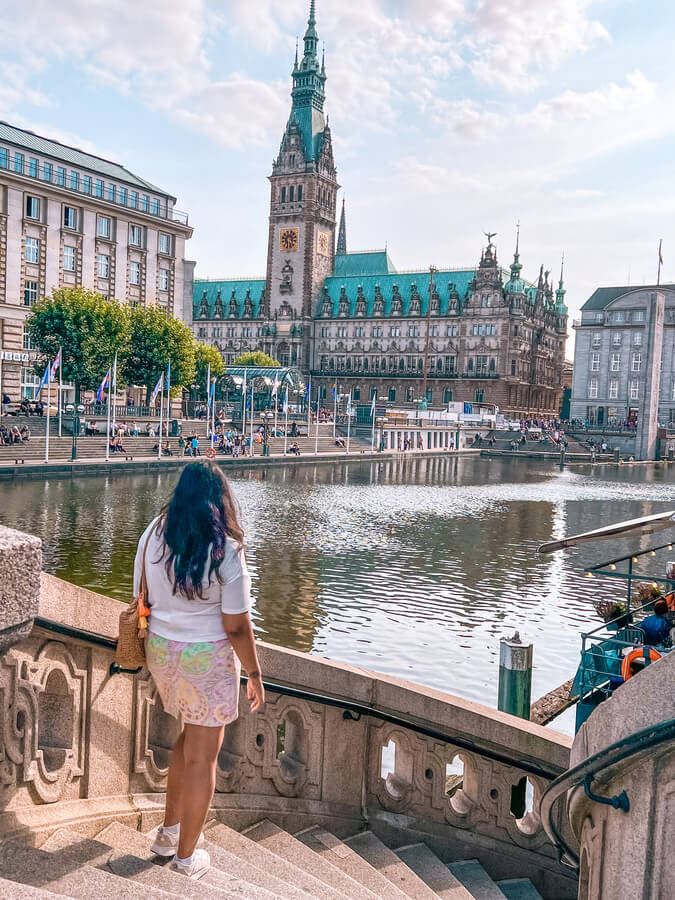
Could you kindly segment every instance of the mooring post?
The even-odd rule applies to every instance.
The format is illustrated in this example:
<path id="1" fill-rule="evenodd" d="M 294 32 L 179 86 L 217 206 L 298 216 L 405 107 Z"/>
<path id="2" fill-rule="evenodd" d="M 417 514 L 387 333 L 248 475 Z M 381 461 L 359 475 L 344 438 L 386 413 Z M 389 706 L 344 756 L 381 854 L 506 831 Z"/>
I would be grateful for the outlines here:
<path id="1" fill-rule="evenodd" d="M 533 645 L 521 643 L 519 632 L 515 632 L 512 638 L 501 638 L 500 643 L 500 654 L 498 696 L 498 709 L 524 719 L 530 720 L 533 649 Z M 522 818 L 526 809 L 526 780 L 524 779 L 512 788 L 511 811 L 516 818 Z"/>
<path id="2" fill-rule="evenodd" d="M 560 470 L 563 470 L 565 466 L 565 451 L 564 447 L 561 447 L 560 451 L 560 455 L 559 464 Z"/>

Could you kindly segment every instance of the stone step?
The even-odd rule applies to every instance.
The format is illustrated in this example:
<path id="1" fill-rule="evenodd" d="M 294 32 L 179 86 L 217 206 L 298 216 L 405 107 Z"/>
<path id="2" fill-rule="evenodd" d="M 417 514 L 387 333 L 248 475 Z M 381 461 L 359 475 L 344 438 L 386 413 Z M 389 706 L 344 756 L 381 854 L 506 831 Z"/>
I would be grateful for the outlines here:
<path id="1" fill-rule="evenodd" d="M 311 895 L 299 888 L 285 881 L 257 866 L 244 860 L 210 840 L 206 839 L 203 847 L 210 853 L 212 865 L 216 868 L 252 885 L 265 889 L 275 895 L 292 900 L 307 900 Z M 157 828 L 149 832 L 147 836 L 154 841 Z M 204 838 L 208 838 L 207 832 Z"/>
<path id="2" fill-rule="evenodd" d="M 388 847 L 369 830 L 346 839 L 345 843 L 354 850 L 374 868 L 378 871 L 402 892 L 415 900 L 434 900 L 437 896 L 433 890 L 415 873 Z"/>
<path id="3" fill-rule="evenodd" d="M 171 881 L 166 881 L 166 889 L 182 896 L 196 896 L 218 900 L 246 897 L 252 900 L 274 900 L 276 895 L 262 888 L 248 883 L 213 866 L 205 875 L 196 882 L 190 880 L 168 869 L 169 860 L 157 857 L 150 852 L 153 840 L 149 835 L 119 823 L 112 823 L 97 835 L 97 840 L 105 843 L 114 848 L 119 854 L 108 864 L 115 872 L 137 880 L 144 880 L 147 876 L 149 866 L 164 877 L 168 876 Z M 141 861 L 143 868 L 139 867 L 137 860 Z M 197 883 L 200 889 L 194 890 Z M 124 867 L 129 871 L 121 871 Z M 153 880 L 158 878 L 155 873 Z"/>
<path id="4" fill-rule="evenodd" d="M 361 883 L 373 893 L 384 900 L 406 900 L 407 895 L 394 886 L 388 879 L 370 865 L 350 847 L 321 826 L 313 826 L 295 834 L 296 838 L 355 880 Z"/>
<path id="5" fill-rule="evenodd" d="M 8 880 L 30 885 L 76 900 L 125 900 L 142 900 L 146 898 L 170 898 L 174 895 L 166 891 L 142 885 L 89 865 L 77 866 L 57 852 L 53 853 L 7 841 L 0 845 L 0 876 Z"/>
<path id="6" fill-rule="evenodd" d="M 308 873 L 240 833 L 223 824 L 219 824 L 205 830 L 206 839 L 229 851 L 239 858 L 260 868 L 266 872 L 303 890 L 312 897 L 318 900 L 345 900 L 345 895 L 336 889 L 330 887 L 313 875 Z"/>
<path id="7" fill-rule="evenodd" d="M 377 895 L 335 866 L 322 856 L 318 855 L 298 839 L 268 820 L 262 820 L 244 831 L 245 836 L 286 860 L 305 872 L 314 876 L 353 900 L 377 900 Z"/>
<path id="8" fill-rule="evenodd" d="M 477 859 L 461 861 L 449 864 L 448 868 L 477 900 L 505 900 L 505 895 Z"/>
<path id="9" fill-rule="evenodd" d="M 474 900 L 473 896 L 467 889 L 450 871 L 434 852 L 422 842 L 400 848 L 395 851 L 396 855 L 432 889 L 437 895 L 445 900 Z"/>
<path id="10" fill-rule="evenodd" d="M 507 898 L 507 900 L 543 900 L 540 894 L 529 879 L 508 879 L 497 882 L 498 887 Z"/>
<path id="11" fill-rule="evenodd" d="M 0 878 L 0 900 L 39 900 L 40 897 L 43 900 L 54 900 L 58 896 L 63 897 L 45 889 L 19 883 Z"/>

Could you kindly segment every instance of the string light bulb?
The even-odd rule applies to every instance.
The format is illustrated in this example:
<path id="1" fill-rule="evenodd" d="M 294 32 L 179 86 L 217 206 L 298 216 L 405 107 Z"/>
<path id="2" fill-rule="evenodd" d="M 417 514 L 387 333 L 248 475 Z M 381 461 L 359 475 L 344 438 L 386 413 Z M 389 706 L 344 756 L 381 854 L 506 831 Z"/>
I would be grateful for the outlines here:
<path id="1" fill-rule="evenodd" d="M 586 574 L 588 578 L 593 578 L 593 574 L 591 572 L 587 572 Z"/>
<path id="2" fill-rule="evenodd" d="M 655 556 L 656 554 L 655 550 L 651 550 L 650 552 L 650 556 Z"/>
<path id="3" fill-rule="evenodd" d="M 612 563 L 611 565 L 610 563 L 610 569 L 611 571 L 615 571 L 616 569 L 616 565 Z"/>
<path id="4" fill-rule="evenodd" d="M 633 556 L 632 558 L 632 562 L 634 563 L 638 561 L 637 558 L 637 556 Z"/>

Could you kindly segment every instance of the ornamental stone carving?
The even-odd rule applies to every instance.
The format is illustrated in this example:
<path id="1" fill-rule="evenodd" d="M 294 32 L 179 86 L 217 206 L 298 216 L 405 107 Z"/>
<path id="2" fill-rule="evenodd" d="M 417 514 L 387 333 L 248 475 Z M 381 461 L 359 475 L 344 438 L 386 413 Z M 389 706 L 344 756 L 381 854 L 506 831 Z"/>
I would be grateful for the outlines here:
<path id="1" fill-rule="evenodd" d="M 281 275 L 280 292 L 283 294 L 289 294 L 293 292 L 293 280 L 294 270 L 290 259 L 286 259 L 281 271 Z"/>

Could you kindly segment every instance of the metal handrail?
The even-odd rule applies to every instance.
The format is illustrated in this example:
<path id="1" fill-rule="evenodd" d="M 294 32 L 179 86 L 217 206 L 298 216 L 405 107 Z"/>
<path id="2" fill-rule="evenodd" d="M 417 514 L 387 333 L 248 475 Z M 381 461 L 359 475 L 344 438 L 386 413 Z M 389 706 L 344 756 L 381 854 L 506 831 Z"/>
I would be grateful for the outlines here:
<path id="1" fill-rule="evenodd" d="M 514 758 L 491 748 L 479 746 L 468 738 L 450 735 L 425 725 L 421 721 L 411 717 L 397 715 L 370 705 L 263 680 L 263 685 L 267 691 L 344 710 L 343 716 L 344 720 L 357 720 L 364 716 L 369 716 L 410 730 L 417 734 L 450 744 L 458 748 L 472 752 L 498 763 L 512 767 L 532 775 L 548 780 L 555 779 L 558 773 L 558 769 L 541 764 L 530 763 L 520 757 Z M 37 617 L 34 622 L 36 626 L 63 636 L 87 642 L 114 651 L 117 646 L 117 641 L 109 637 L 41 617 Z M 110 676 L 129 671 L 121 669 L 113 664 L 110 669 Z M 243 675 L 241 679 L 245 685 L 248 679 Z"/>
<path id="2" fill-rule="evenodd" d="M 590 785 L 598 774 L 628 758 L 635 756 L 669 740 L 675 740 L 675 719 L 671 719 L 637 732 L 610 745 L 569 770 L 552 782 L 543 794 L 540 804 L 540 818 L 547 837 L 558 848 L 559 862 L 579 871 L 579 857 L 575 850 L 571 848 L 558 829 L 553 817 L 553 810 L 558 800 L 571 789 L 582 784 L 586 786 L 587 796 L 595 800 L 599 799 L 590 795 Z M 621 795 L 611 798 L 599 798 L 601 803 L 605 799 L 616 808 L 628 811 L 628 799 L 623 791 Z"/>

